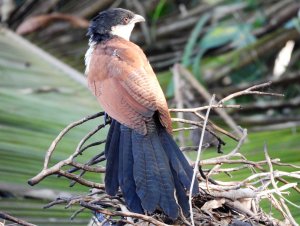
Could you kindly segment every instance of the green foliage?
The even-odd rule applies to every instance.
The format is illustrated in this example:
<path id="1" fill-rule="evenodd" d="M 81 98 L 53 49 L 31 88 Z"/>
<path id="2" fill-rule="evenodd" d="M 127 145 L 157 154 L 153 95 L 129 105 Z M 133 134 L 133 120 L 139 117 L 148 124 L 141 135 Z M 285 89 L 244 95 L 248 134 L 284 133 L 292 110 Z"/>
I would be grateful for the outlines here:
<path id="1" fill-rule="evenodd" d="M 184 66 L 188 66 L 191 65 L 192 61 L 192 56 L 193 52 L 195 49 L 199 36 L 203 29 L 203 27 L 207 22 L 210 18 L 210 15 L 208 14 L 204 14 L 199 20 L 192 31 L 188 41 L 186 45 L 185 46 L 184 52 L 182 58 L 182 63 Z M 175 81 L 171 80 L 168 86 L 166 94 L 168 98 L 174 95 L 174 82 Z"/>
<path id="2" fill-rule="evenodd" d="M 23 47 L 13 43 L 2 35 L 0 39 L 1 50 L 0 55 L 0 75 L 1 79 L 0 92 L 0 183 L 11 186 L 13 191 L 14 186 L 26 190 L 31 188 L 26 182 L 41 170 L 45 153 L 52 141 L 66 125 L 85 116 L 101 110 L 89 91 L 82 87 L 52 66 Z M 21 217 L 38 225 L 53 225 L 53 222 L 46 222 L 51 218 L 58 221 L 60 225 L 86 225 L 91 215 L 90 210 L 79 216 L 72 224 L 68 219 L 76 209 L 65 210 L 62 206 L 46 211 L 41 208 L 49 201 L 26 199 L 18 197 L 0 199 L 0 208 L 17 217 Z M 87 125 L 79 127 L 64 138 L 62 144 L 58 145 L 58 150 L 54 153 L 51 164 L 55 163 L 67 157 L 76 148 L 76 144 L 95 126 L 95 121 Z M 51 176 L 33 188 L 46 188 L 74 193 L 87 192 L 88 188 L 78 185 L 71 189 L 68 180 Z M 83 162 L 88 161 L 91 157 L 100 152 L 102 147 L 98 147 L 87 152 L 82 157 Z M 96 181 L 101 181 L 101 175 L 87 175 L 87 178 Z M 38 91 L 45 86 L 54 89 L 47 92 Z M 104 139 L 105 131 L 101 134 L 97 134 L 96 140 Z M 26 67 L 21 63 L 30 62 L 30 66 Z"/>
<path id="3" fill-rule="evenodd" d="M 226 44 L 231 43 L 236 49 L 242 48 L 256 41 L 255 37 L 251 33 L 251 26 L 243 24 L 233 25 L 227 25 L 221 24 L 210 28 L 201 40 L 200 40 L 198 49 L 199 50 L 194 60 L 193 69 L 193 73 L 200 82 L 201 80 L 201 70 L 200 66 L 201 64 L 201 60 L 203 56 L 208 50 L 212 49 L 217 48 Z"/>
<path id="4" fill-rule="evenodd" d="M 161 16 L 161 14 L 162 16 L 165 9 L 165 6 L 167 2 L 167 0 L 160 0 L 155 9 L 152 16 L 152 24 L 157 22 L 157 21 Z"/>
<path id="5" fill-rule="evenodd" d="M 192 31 L 187 43 L 185 46 L 184 51 L 182 58 L 182 64 L 185 66 L 189 66 L 191 63 L 191 58 L 194 50 L 196 46 L 197 41 L 201 32 L 202 32 L 204 26 L 210 18 L 210 15 L 208 14 L 204 14 L 199 20 Z"/>

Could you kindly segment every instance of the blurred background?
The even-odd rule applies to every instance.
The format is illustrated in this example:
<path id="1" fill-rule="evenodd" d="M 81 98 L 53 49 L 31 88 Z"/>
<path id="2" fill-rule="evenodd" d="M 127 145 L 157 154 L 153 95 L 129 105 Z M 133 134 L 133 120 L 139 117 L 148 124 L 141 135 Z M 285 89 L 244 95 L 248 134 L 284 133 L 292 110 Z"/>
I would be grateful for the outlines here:
<path id="1" fill-rule="evenodd" d="M 216 94 L 218 99 L 256 84 L 272 81 L 272 87 L 262 91 L 282 93 L 285 97 L 257 96 L 244 96 L 231 100 L 229 104 L 242 104 L 242 109 L 230 109 L 226 111 L 233 125 L 214 112 L 211 118 L 216 124 L 234 133 L 234 125 L 249 128 L 249 140 L 242 149 L 243 153 L 253 160 L 263 159 L 263 144 L 267 144 L 271 157 L 279 158 L 284 162 L 300 165 L 300 136 L 298 131 L 300 124 L 300 58 L 300 0 L 154 0 L 88 0 L 84 1 L 68 0 L 0 0 L 1 27 L 0 32 L 0 209 L 37 225 L 87 225 L 92 214 L 88 211 L 81 212 L 70 224 L 70 218 L 77 209 L 67 209 L 56 207 L 47 210 L 41 209 L 44 205 L 58 196 L 65 197 L 86 192 L 87 188 L 77 185 L 71 189 L 66 179 L 54 177 L 49 178 L 33 188 L 27 185 L 27 181 L 41 170 L 45 153 L 55 136 L 69 123 L 102 110 L 87 89 L 83 75 L 84 67 L 84 55 L 87 49 L 88 40 L 86 34 L 89 20 L 101 11 L 111 7 L 120 7 L 129 9 L 145 17 L 147 22 L 137 26 L 133 33 L 131 40 L 142 47 L 155 71 L 168 99 L 170 108 L 188 108 L 208 105 L 207 94 Z M 59 151 L 53 157 L 53 163 L 63 159 L 72 153 L 80 139 L 99 123 L 95 120 L 71 132 L 59 147 Z M 199 140 L 199 131 L 194 131 L 190 134 L 174 134 L 182 146 L 195 145 Z M 225 137 L 226 144 L 222 152 L 228 152 L 235 147 L 236 142 Z M 213 148 L 209 148 L 204 154 L 203 158 L 219 155 Z M 300 211 L 294 207 L 290 207 L 296 219 L 300 224 Z M 83 161 L 88 159 L 100 150 L 94 149 L 82 157 Z M 179 64 L 188 71 L 177 74 L 174 64 Z M 300 205 L 295 193 L 291 192 L 289 199 Z M 91 180 L 100 181 L 102 176 L 87 175 Z M 236 174 L 237 179 L 247 175 L 246 170 Z M 193 119 L 191 115 L 179 114 L 178 117 Z M 269 203 L 263 203 L 263 207 L 272 209 Z M 105 137 L 106 131 L 102 131 L 98 137 Z M 213 146 L 214 142 L 209 139 L 206 141 Z"/>

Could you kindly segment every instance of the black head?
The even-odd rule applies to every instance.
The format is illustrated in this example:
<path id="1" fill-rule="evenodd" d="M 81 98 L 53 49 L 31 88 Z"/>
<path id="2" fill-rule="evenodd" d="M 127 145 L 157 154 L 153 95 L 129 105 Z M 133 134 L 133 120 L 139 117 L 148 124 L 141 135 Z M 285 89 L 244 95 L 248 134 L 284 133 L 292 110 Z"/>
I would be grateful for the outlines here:
<path id="1" fill-rule="evenodd" d="M 105 11 L 101 12 L 95 17 L 91 20 L 87 35 L 89 35 L 92 41 L 96 42 L 100 42 L 110 38 L 114 36 L 112 35 L 117 35 L 121 37 L 128 37 L 128 40 L 135 23 L 145 21 L 145 20 L 142 16 L 135 14 L 131 11 L 120 8 L 113 8 Z"/>

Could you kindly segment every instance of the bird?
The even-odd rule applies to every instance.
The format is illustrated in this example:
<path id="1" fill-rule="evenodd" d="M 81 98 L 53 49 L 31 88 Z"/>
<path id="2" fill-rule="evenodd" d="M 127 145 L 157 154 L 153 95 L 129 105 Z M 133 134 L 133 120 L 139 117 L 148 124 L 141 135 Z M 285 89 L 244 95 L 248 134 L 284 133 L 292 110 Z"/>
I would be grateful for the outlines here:
<path id="1" fill-rule="evenodd" d="M 142 49 L 130 40 L 131 33 L 136 23 L 145 21 L 144 17 L 122 8 L 112 8 L 101 12 L 91 20 L 88 28 L 89 46 L 85 56 L 85 70 L 88 86 L 106 113 L 111 119 L 105 147 L 106 167 L 106 172 L 104 180 L 106 193 L 111 196 L 115 196 L 120 188 L 127 207 L 132 212 L 144 214 L 150 214 L 156 211 L 162 212 L 170 219 L 177 219 L 182 214 L 189 216 L 189 205 L 188 194 L 191 189 L 193 197 L 199 192 L 197 183 L 190 189 L 193 176 L 193 169 L 181 151 L 172 137 L 172 123 L 166 99 L 154 72 Z"/>

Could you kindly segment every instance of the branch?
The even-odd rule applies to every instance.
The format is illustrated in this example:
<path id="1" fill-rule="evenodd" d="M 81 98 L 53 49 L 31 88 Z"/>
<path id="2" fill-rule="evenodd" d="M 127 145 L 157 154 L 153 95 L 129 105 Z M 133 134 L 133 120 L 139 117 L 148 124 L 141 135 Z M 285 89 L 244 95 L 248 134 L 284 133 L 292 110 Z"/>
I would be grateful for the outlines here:
<path id="1" fill-rule="evenodd" d="M 190 120 L 183 119 L 177 118 L 171 118 L 172 122 L 179 122 L 186 123 L 191 125 L 195 125 L 199 127 L 203 128 L 203 124 L 199 122 Z M 210 129 L 206 127 L 205 129 L 212 135 L 222 144 L 224 145 L 226 143 Z M 223 134 L 224 134 L 231 138 L 235 140 L 237 140 L 237 138 L 233 135 L 230 133 L 225 131 L 225 130 L 221 132 L 223 132 Z"/>
<path id="2" fill-rule="evenodd" d="M 195 225 L 194 220 L 193 210 L 192 203 L 192 199 L 193 189 L 197 172 L 198 171 L 198 167 L 195 167 L 199 165 L 201 152 L 202 151 L 202 147 L 205 131 L 209 115 L 211 107 L 211 106 L 215 100 L 215 95 L 213 95 L 209 105 L 210 106 L 207 111 L 206 114 L 202 129 L 201 137 L 200 138 L 198 152 L 197 151 L 197 156 L 193 173 L 192 181 L 190 186 L 189 197 L 189 198 L 190 216 L 192 225 L 194 226 Z"/>
<path id="3" fill-rule="evenodd" d="M 37 226 L 34 224 L 32 224 L 25 221 L 12 216 L 4 212 L 0 211 L 0 218 L 5 220 L 9 220 L 10 221 L 18 224 L 24 226 Z"/>
<path id="4" fill-rule="evenodd" d="M 242 91 L 241 91 L 231 94 L 224 98 L 219 101 L 218 104 L 223 105 L 224 103 L 225 102 L 231 99 L 235 98 L 239 96 L 248 95 L 267 95 L 272 96 L 283 97 L 284 95 L 282 94 L 272 93 L 256 91 L 255 90 L 262 88 L 268 87 L 273 83 L 270 81 L 262 84 L 252 86 Z"/>
<path id="5" fill-rule="evenodd" d="M 86 122 L 87 121 L 97 118 L 104 115 L 104 112 L 100 112 L 93 115 L 89 116 L 88 116 L 78 121 L 74 122 L 70 124 L 62 131 L 60 133 L 55 139 L 52 143 L 47 152 L 45 158 L 44 165 L 44 169 L 47 169 L 51 156 L 56 147 L 58 143 L 62 138 L 65 134 L 66 134 L 73 128 Z"/>
<path id="6" fill-rule="evenodd" d="M 80 204 L 80 205 L 89 209 L 97 211 L 106 215 L 113 216 L 131 217 L 133 218 L 140 219 L 158 226 L 168 226 L 168 224 L 165 224 L 159 221 L 154 219 L 153 217 L 131 212 L 117 211 L 113 211 L 106 209 L 101 208 L 100 206 L 82 201 Z"/>

